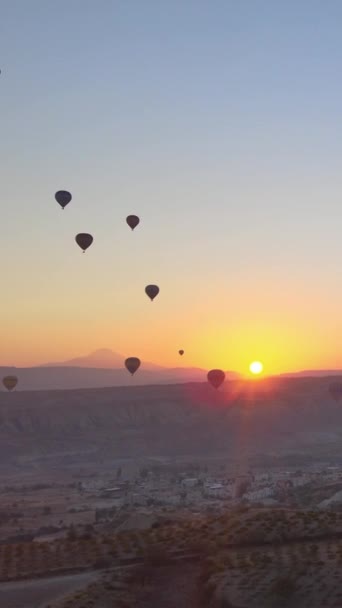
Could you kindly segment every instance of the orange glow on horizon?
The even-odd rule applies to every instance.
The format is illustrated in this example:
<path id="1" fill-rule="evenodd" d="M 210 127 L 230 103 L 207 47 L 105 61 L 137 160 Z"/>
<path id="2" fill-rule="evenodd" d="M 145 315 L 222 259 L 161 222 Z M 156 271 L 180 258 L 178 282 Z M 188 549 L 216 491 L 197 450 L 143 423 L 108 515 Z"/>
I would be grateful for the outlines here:
<path id="1" fill-rule="evenodd" d="M 30 310 L 30 321 L 16 312 L 14 303 L 6 316 L 1 337 L 0 365 L 33 366 L 49 362 L 59 362 L 86 355 L 101 348 L 108 348 L 125 358 L 132 355 L 137 356 L 142 360 L 167 367 L 198 367 L 206 370 L 217 368 L 249 376 L 249 366 L 255 353 L 267 372 L 267 376 L 310 369 L 339 369 L 342 365 L 342 354 L 340 348 L 340 338 L 337 331 L 327 331 L 325 326 L 315 327 L 309 319 L 305 322 L 300 317 L 300 327 L 296 318 L 286 317 L 256 321 L 246 319 L 244 314 L 234 317 L 228 322 L 212 321 L 203 323 L 199 314 L 191 309 L 184 311 L 184 318 L 173 318 L 171 312 L 163 310 L 161 306 L 144 310 L 138 316 L 123 311 L 119 317 L 116 312 L 101 314 L 97 310 L 91 311 L 81 307 L 75 321 L 76 310 L 71 314 L 69 310 L 57 311 L 52 315 L 40 310 Z M 178 353 L 180 343 L 186 352 L 182 358 Z"/>
<path id="2" fill-rule="evenodd" d="M 211 369 L 225 370 L 228 381 L 235 373 L 259 391 L 263 378 L 307 370 L 342 370 L 342 300 L 340 223 L 341 213 L 340 143 L 335 133 L 339 117 L 337 73 L 342 42 L 332 11 L 310 10 L 310 27 L 304 27 L 307 11 L 301 10 L 295 23 L 270 2 L 267 21 L 255 9 L 253 2 L 243 11 L 238 3 L 219 2 L 214 12 L 209 3 L 179 2 L 169 14 L 157 14 L 153 3 L 105 2 L 100 12 L 92 2 L 82 16 L 80 32 L 78 3 L 68 3 L 68 19 L 23 2 L 20 15 L 15 2 L 7 4 L 6 17 L 22 33 L 13 40 L 12 27 L 3 29 L 4 47 L 10 50 L 8 73 L 0 78 L 9 120 L 2 122 L 2 141 L 10 141 L 10 150 L 3 149 L 1 244 L 4 269 L 1 299 L 0 366 L 22 367 L 67 362 L 105 348 L 114 351 L 119 365 L 129 356 L 138 356 L 143 370 L 150 363 L 167 368 L 200 368 L 199 379 Z M 75 234 L 91 232 L 94 242 L 84 255 L 75 242 Z M 65 188 L 73 197 L 63 212 L 54 194 Z M 59 82 L 72 91 L 68 103 L 53 93 Z M 151 302 L 145 291 L 147 285 L 159 285 L 159 295 Z M 65 37 L 72 42 L 72 62 L 69 45 L 60 45 L 60 18 Z M 49 33 L 49 56 L 43 52 L 41 32 Z M 305 78 L 300 78 L 300 94 L 292 95 L 298 76 L 298 61 Z M 138 214 L 139 224 L 133 231 L 126 221 L 130 214 Z M 261 361 L 265 371 L 251 375 L 250 363 Z M 267 66 L 258 77 L 248 78 L 263 66 L 261 57 L 267 57 Z M 318 34 L 323 41 L 328 31 L 333 42 L 317 46 Z M 94 87 L 91 72 L 101 63 Z M 284 65 L 284 79 L 279 80 L 279 61 Z M 262 42 L 258 54 L 253 52 L 256 40 Z M 235 22 L 245 24 L 235 36 Z M 180 40 L 170 51 L 169 40 Z M 53 66 L 58 60 L 58 82 Z M 29 44 L 24 66 L 21 59 Z M 93 32 L 103 32 L 103 42 Z M 322 95 L 312 95 L 318 87 Z M 324 112 L 324 123 L 317 119 Z"/>

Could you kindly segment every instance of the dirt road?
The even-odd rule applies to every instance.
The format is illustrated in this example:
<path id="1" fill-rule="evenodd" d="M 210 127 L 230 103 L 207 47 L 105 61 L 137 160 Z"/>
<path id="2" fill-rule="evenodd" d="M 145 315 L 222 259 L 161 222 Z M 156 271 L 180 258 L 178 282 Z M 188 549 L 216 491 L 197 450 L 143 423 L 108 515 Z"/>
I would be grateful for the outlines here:
<path id="1" fill-rule="evenodd" d="M 6 583 L 0 583 L 0 606 L 4 608 L 45 608 L 51 602 L 61 598 L 66 594 L 77 590 L 92 582 L 98 578 L 99 572 L 87 572 L 85 573 L 26 581 Z"/>

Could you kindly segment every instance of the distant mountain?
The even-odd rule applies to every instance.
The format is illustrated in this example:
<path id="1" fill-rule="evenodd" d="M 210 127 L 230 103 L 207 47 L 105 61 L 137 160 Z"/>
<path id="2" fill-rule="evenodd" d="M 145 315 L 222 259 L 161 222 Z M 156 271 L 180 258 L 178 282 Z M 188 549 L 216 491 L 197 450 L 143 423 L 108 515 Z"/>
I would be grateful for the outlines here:
<path id="1" fill-rule="evenodd" d="M 206 381 L 206 369 L 194 368 L 146 368 L 144 361 L 138 372 L 132 377 L 123 366 L 122 360 L 120 360 L 120 367 L 112 368 L 97 368 L 66 366 L 45 366 L 28 368 L 0 367 L 0 377 L 12 374 L 18 375 L 19 381 L 16 391 L 29 390 L 83 389 L 90 388 L 100 388 L 120 386 L 134 386 L 154 384 L 172 384 L 190 382 Z M 232 379 L 237 376 L 227 371 L 227 377 Z"/>
<path id="2" fill-rule="evenodd" d="M 136 352 L 125 356 L 106 348 L 101 348 L 87 355 L 60 362 L 53 362 L 40 365 L 39 368 L 67 368 L 71 367 L 76 368 L 89 368 L 101 370 L 122 370 L 126 356 L 139 356 Z M 195 381 L 200 378 L 198 374 L 202 375 L 208 373 L 204 370 L 199 368 L 188 368 L 184 367 L 174 368 L 169 368 L 147 361 L 143 361 L 143 369 L 145 370 L 165 372 L 167 378 L 175 376 L 178 382 L 183 377 L 188 381 Z M 314 377 L 335 376 L 342 375 L 342 370 L 303 370 L 296 372 L 288 372 L 274 375 L 277 377 Z M 226 372 L 230 379 L 236 379 L 242 376 L 232 371 Z M 158 382 L 158 378 L 151 378 L 152 382 Z M 100 386 L 97 382 L 96 385 L 86 385 L 89 386 Z M 102 386 L 109 386 L 107 383 Z"/>
<path id="3" fill-rule="evenodd" d="M 337 376 L 342 375 L 342 370 L 334 369 L 336 370 L 304 370 L 297 372 L 291 372 L 279 374 L 278 377 L 318 377 Z"/>
<path id="4" fill-rule="evenodd" d="M 106 369 L 122 368 L 126 357 L 109 349 L 102 348 L 104 349 L 99 349 L 93 352 L 88 355 L 61 362 L 46 363 L 39 367 L 74 367 Z M 166 369 L 161 366 L 148 362 L 144 362 L 145 369 Z M 137 356 L 135 353 L 131 356 Z"/>
<path id="5" fill-rule="evenodd" d="M 0 378 L 6 375 L 13 374 L 18 375 L 19 383 L 16 390 L 47 390 L 100 388 L 120 386 L 137 386 L 155 384 L 171 384 L 206 381 L 207 370 L 194 367 L 181 367 L 167 368 L 143 360 L 140 368 L 133 378 L 124 367 L 125 356 L 107 349 L 99 349 L 88 355 L 57 363 L 49 363 L 30 368 L 0 367 Z M 289 378 L 337 376 L 342 375 L 342 371 L 336 370 L 308 370 L 304 371 L 281 374 L 270 378 Z M 241 375 L 231 371 L 226 371 L 227 380 L 241 379 Z"/>

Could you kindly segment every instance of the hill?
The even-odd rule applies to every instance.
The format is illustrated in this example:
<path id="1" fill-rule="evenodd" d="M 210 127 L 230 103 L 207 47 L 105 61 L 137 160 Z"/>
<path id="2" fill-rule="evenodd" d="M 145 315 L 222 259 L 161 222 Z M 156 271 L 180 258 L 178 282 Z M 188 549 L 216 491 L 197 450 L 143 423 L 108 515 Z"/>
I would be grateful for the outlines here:
<path id="1" fill-rule="evenodd" d="M 298 378 L 250 382 L 237 381 L 226 383 L 225 390 L 215 391 L 208 383 L 138 386 L 66 391 L 27 391 L 0 394 L 0 452 L 2 463 L 32 461 L 66 466 L 76 462 L 100 463 L 113 458 L 138 458 L 150 456 L 171 457 L 185 455 L 204 456 L 221 453 L 237 459 L 246 453 L 258 455 L 271 467 L 280 457 L 296 464 L 302 459 L 318 457 L 340 458 L 340 444 L 342 433 L 342 407 L 330 398 L 328 391 L 330 380 L 326 378 Z"/>
<path id="2" fill-rule="evenodd" d="M 102 348 L 87 355 L 60 362 L 51 362 L 32 367 L 19 368 L 12 366 L 0 366 L 0 377 L 13 374 L 18 376 L 19 382 L 16 390 L 50 390 L 100 388 L 118 386 L 141 386 L 155 384 L 175 384 L 183 382 L 201 382 L 206 380 L 207 370 L 195 367 L 180 365 L 186 363 L 186 359 L 179 358 L 180 366 L 172 368 L 164 367 L 148 361 L 143 361 L 137 374 L 132 378 L 124 366 L 125 356 L 110 349 Z M 336 376 L 341 372 L 328 370 L 305 370 L 307 371 L 291 372 L 271 377 L 277 379 L 281 378 L 320 377 Z M 225 371 L 228 380 L 241 379 L 241 375 L 233 371 Z"/>
<path id="3" fill-rule="evenodd" d="M 341 376 L 342 374 L 342 370 L 338 370 L 334 369 L 336 370 L 304 370 L 296 372 L 291 372 L 283 373 L 278 376 L 282 377 L 318 377 L 337 376 Z"/>
<path id="4" fill-rule="evenodd" d="M 19 382 L 16 391 L 29 390 L 52 390 L 97 388 L 119 386 L 137 386 L 142 385 L 203 381 L 206 377 L 206 371 L 196 368 L 165 368 L 145 369 L 144 364 L 133 378 L 123 366 L 122 361 L 119 368 L 96 368 L 82 366 L 78 367 L 58 365 L 54 367 L 50 365 L 39 367 L 26 368 L 0 367 L 0 377 L 13 374 L 18 376 Z"/>
<path id="5" fill-rule="evenodd" d="M 225 606 L 268 606 L 321 607 L 332 608 L 338 606 L 341 596 L 342 514 L 289 510 L 236 509 L 228 511 L 219 516 L 212 516 L 164 525 L 153 529 L 124 532 L 103 536 L 93 531 L 87 534 L 74 534 L 68 538 L 48 543 L 27 542 L 0 546 L 0 581 L 14 581 L 20 578 L 31 579 L 74 572 L 78 578 L 80 572 L 107 569 L 107 574 L 74 592 L 52 604 L 55 608 L 82 608 L 86 606 L 121 607 L 163 605 L 172 607 Z"/>
<path id="6" fill-rule="evenodd" d="M 126 386 L 205 381 L 207 371 L 200 368 L 182 366 L 171 368 L 164 367 L 147 361 L 143 361 L 138 373 L 132 378 L 123 365 L 126 357 L 109 349 L 99 349 L 85 356 L 72 359 L 64 362 L 46 363 L 39 366 L 21 368 L 6 366 L 0 367 L 0 377 L 13 374 L 18 376 L 19 382 L 16 390 L 50 390 L 96 388 L 118 386 Z M 236 378 L 240 376 L 233 372 L 226 372 L 228 378 Z"/>
<path id="7" fill-rule="evenodd" d="M 109 349 L 102 348 L 104 349 L 99 349 L 85 356 L 74 358 L 70 360 L 58 363 L 46 363 L 38 367 L 73 367 L 80 368 L 80 367 L 105 369 L 122 368 L 126 357 Z M 144 362 L 144 370 L 161 370 L 166 369 L 162 366 L 148 362 Z"/>

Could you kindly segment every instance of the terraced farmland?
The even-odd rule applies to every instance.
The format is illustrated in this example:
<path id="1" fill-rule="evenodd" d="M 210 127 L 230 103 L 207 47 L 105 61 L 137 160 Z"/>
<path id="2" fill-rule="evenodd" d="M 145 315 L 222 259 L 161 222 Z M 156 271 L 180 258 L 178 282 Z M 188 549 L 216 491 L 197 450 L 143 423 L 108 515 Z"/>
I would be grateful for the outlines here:
<path id="1" fill-rule="evenodd" d="M 289 606 L 293 608 L 332 608 L 342 605 L 342 542 L 322 541 L 317 543 L 298 543 L 274 546 L 264 550 L 230 551 L 216 555 L 208 560 L 203 575 L 205 593 L 208 599 L 215 599 L 223 605 L 244 606 L 251 608 Z"/>
<path id="2" fill-rule="evenodd" d="M 289 543 L 301 540 L 306 542 L 331 539 L 335 542 L 338 537 L 342 535 L 342 513 L 280 510 L 262 510 L 251 509 L 226 513 L 220 517 L 200 518 L 147 530 L 127 531 L 105 537 L 96 535 L 38 543 L 34 542 L 0 545 L 0 581 L 6 581 L 50 575 L 64 572 L 118 565 L 130 559 L 143 558 L 151 551 L 160 550 L 163 554 L 186 553 L 198 553 L 202 555 L 216 554 L 229 548 L 245 546 Z"/>

